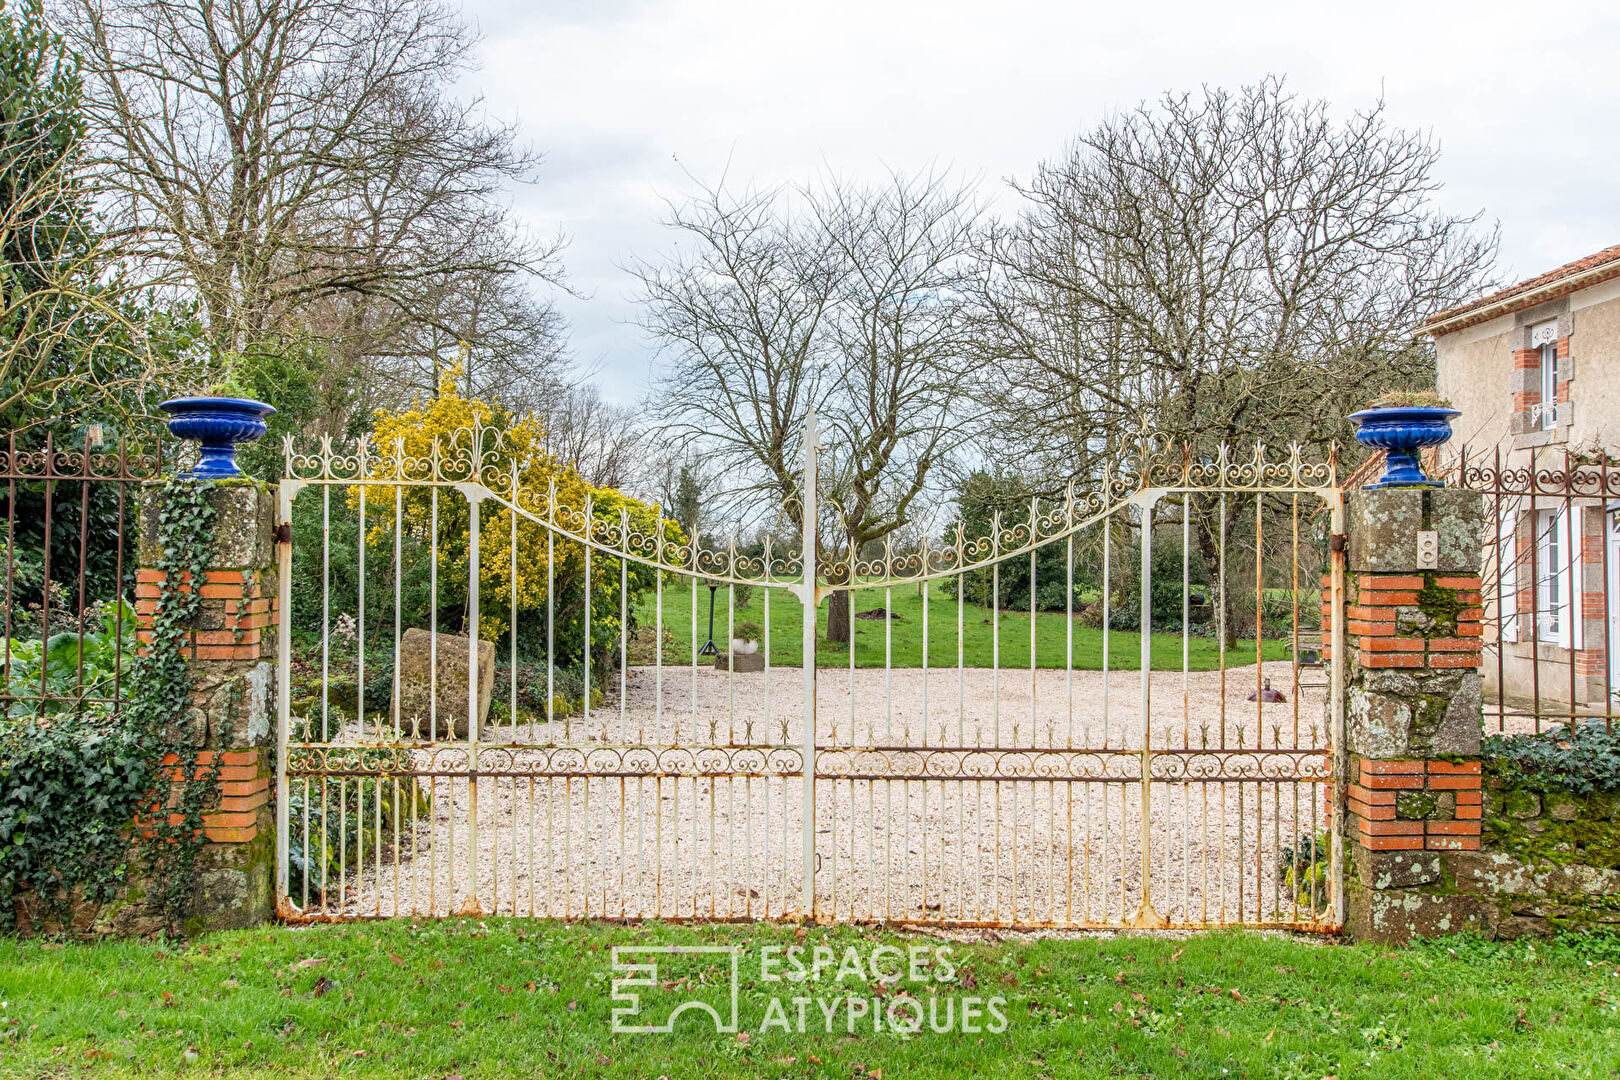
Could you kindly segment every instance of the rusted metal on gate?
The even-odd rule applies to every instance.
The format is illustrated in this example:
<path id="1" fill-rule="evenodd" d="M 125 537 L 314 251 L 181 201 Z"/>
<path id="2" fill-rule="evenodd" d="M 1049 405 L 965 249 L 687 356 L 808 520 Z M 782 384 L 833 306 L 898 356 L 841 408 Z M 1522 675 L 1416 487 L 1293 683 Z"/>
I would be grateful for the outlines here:
<path id="1" fill-rule="evenodd" d="M 1616 574 L 1620 548 L 1620 463 L 1602 451 L 1578 455 L 1563 447 L 1505 451 L 1499 445 L 1477 452 L 1465 446 L 1444 470 L 1448 482 L 1483 495 L 1486 521 L 1482 563 L 1487 732 L 1500 734 L 1535 732 L 1600 720 L 1612 731 L 1620 701 L 1620 669 L 1614 660 L 1620 604 Z"/>
<path id="2" fill-rule="evenodd" d="M 425 458 L 366 442 L 289 456 L 282 520 L 305 488 L 321 490 L 323 517 L 342 509 L 392 504 L 393 532 L 373 548 L 394 564 L 360 578 L 393 600 L 394 623 L 368 631 L 359 594 L 360 632 L 399 635 L 403 491 L 431 492 L 430 553 L 438 559 L 440 494 L 467 503 L 471 582 L 480 576 L 479 513 L 508 513 L 509 573 L 517 580 L 519 535 L 543 536 L 547 556 L 545 709 L 521 718 L 514 678 L 509 715 L 477 737 L 412 739 L 390 712 L 365 706 L 363 646 L 356 651 L 356 715 L 334 707 L 323 681 L 317 712 L 294 718 L 287 691 L 291 633 L 283 633 L 278 766 L 281 913 L 291 919 L 490 913 L 571 918 L 794 919 L 980 926 L 1274 926 L 1327 930 L 1341 924 L 1340 829 L 1332 785 L 1342 741 L 1343 550 L 1324 556 L 1331 578 L 1319 640 L 1334 644 L 1325 684 L 1301 679 L 1302 608 L 1322 609 L 1301 587 L 1301 527 L 1336 535 L 1344 525 L 1333 460 L 1220 453 L 1206 462 L 1156 436 L 1143 436 L 1087 489 L 1070 483 L 1063 500 L 1030 503 L 1027 521 L 994 519 L 988 536 L 957 535 L 873 558 L 821 547 L 815 525 L 838 506 L 817 499 L 813 418 L 798 503 L 801 548 L 755 555 L 636 529 L 544 492 L 524 492 L 498 432 L 475 428 L 443 440 Z M 568 551 L 618 577 L 616 698 L 562 717 L 553 713 L 556 555 Z M 1115 536 L 1138 536 L 1137 629 L 1152 631 L 1155 530 L 1180 526 L 1180 663 L 1155 672 L 1154 634 L 1139 634 L 1137 712 L 1119 709 L 1109 694 Z M 818 668 L 816 608 L 833 588 L 878 594 L 890 613 L 897 588 L 924 594 L 921 669 L 895 667 L 893 618 L 883 615 L 881 668 L 858 666 L 853 619 L 847 676 Z M 725 589 L 728 637 L 744 587 L 764 598 L 763 712 L 729 663 L 722 674 L 699 674 L 698 588 Z M 1228 697 L 1226 628 L 1247 587 L 1258 659 L 1264 654 L 1266 610 L 1282 599 L 1295 655 L 1280 669 L 1292 706 L 1267 713 L 1264 670 L 1256 663 L 1253 716 Z M 1100 724 L 1077 683 L 1095 675 L 1075 662 L 1076 552 L 1102 538 Z M 1219 568 L 1203 605 L 1218 617 L 1219 668 L 1194 695 L 1191 558 L 1195 524 L 1205 564 Z M 1042 669 L 1038 628 L 1040 555 L 1063 556 L 1062 662 Z M 1003 570 L 1028 565 L 1028 668 L 1002 666 Z M 654 572 L 652 662 L 629 670 L 628 565 Z M 801 603 L 800 705 L 771 659 L 772 601 Z M 965 666 L 966 586 L 972 574 L 988 578 L 992 665 Z M 319 607 L 321 670 L 335 672 L 331 587 L 319 598 L 290 595 L 292 546 L 282 544 L 283 612 Z M 666 662 L 663 633 L 671 588 L 691 602 L 691 661 Z M 930 610 L 945 611 L 936 588 L 955 588 L 955 659 L 931 655 Z M 1154 691 L 1179 677 L 1180 724 L 1162 719 L 1174 698 Z M 588 587 L 582 621 L 588 654 L 593 624 Z M 445 606 L 430 562 L 431 611 Z M 293 852 L 303 868 L 296 888 L 287 874 Z"/>
<path id="3" fill-rule="evenodd" d="M 104 447 L 99 425 L 87 425 L 80 439 L 63 447 L 51 433 L 36 437 L 26 431 L 8 433 L 0 447 L 0 479 L 5 485 L 5 556 L 3 625 L 0 638 L 7 645 L 0 657 L 0 713 L 42 716 L 60 711 L 81 712 L 92 708 L 112 716 L 123 706 L 126 639 L 135 630 L 121 602 L 133 601 L 132 559 L 138 536 L 139 487 L 162 476 L 163 444 L 156 436 L 133 446 L 125 435 Z M 41 661 L 37 691 L 13 692 L 13 642 L 20 642 L 23 622 L 35 622 L 24 636 L 44 645 L 65 632 L 78 636 L 74 676 L 70 689 L 51 684 L 49 663 Z M 85 637 L 101 629 L 91 624 L 110 604 L 113 618 L 113 663 L 110 682 L 86 686 Z M 77 524 L 67 546 L 71 562 L 65 569 L 53 557 L 60 543 L 58 505 L 77 507 Z M 38 534 L 19 535 L 19 520 L 27 513 L 18 500 L 31 491 L 41 497 Z M 92 500 L 110 492 L 115 496 L 111 529 L 90 530 Z M 36 603 L 33 588 L 19 580 L 19 555 L 37 558 L 40 581 Z M 111 548 L 111 566 L 92 570 L 92 551 L 104 557 Z"/>

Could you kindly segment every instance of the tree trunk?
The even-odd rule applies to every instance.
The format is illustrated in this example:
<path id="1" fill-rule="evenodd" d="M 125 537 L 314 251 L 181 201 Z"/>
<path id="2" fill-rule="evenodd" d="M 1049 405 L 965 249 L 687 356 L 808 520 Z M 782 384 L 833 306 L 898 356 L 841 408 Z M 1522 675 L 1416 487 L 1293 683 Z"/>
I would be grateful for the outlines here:
<path id="1" fill-rule="evenodd" d="M 850 594 L 848 590 L 841 589 L 830 593 L 826 640 L 830 643 L 847 643 L 851 641 L 850 602 Z"/>

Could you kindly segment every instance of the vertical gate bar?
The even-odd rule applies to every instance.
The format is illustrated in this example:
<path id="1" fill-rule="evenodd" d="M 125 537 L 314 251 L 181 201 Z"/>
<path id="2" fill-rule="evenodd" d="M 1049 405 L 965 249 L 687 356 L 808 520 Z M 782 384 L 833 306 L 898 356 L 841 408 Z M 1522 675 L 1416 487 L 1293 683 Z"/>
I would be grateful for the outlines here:
<path id="1" fill-rule="evenodd" d="M 429 619 L 429 732 L 428 736 L 430 744 L 436 744 L 438 740 L 437 711 L 437 640 L 438 532 L 438 513 L 439 485 L 435 482 L 429 486 L 430 500 Z M 437 467 L 438 441 L 436 436 L 433 451 L 435 468 L 433 475 L 436 482 L 439 476 Z M 453 780 L 450 785 L 453 800 Z"/>
<path id="2" fill-rule="evenodd" d="M 393 644 L 393 671 L 398 673 L 400 658 L 401 620 L 402 602 L 402 539 L 403 487 L 396 485 L 394 489 L 395 498 L 393 568 L 394 598 L 394 613 L 392 630 Z M 390 695 L 393 730 L 393 736 L 396 741 L 401 740 L 401 710 L 397 694 L 398 680 L 396 676 Z M 413 864 L 413 904 L 415 887 L 415 868 Z M 413 801 L 416 796 L 413 788 Z"/>
<path id="3" fill-rule="evenodd" d="M 770 612 L 772 555 L 770 541 L 766 541 L 761 580 L 763 617 L 764 685 L 763 713 L 765 728 L 764 742 L 768 747 L 777 745 L 772 730 L 772 717 L 770 697 L 771 665 L 771 627 Z M 763 781 L 764 795 L 763 821 L 764 833 L 764 846 L 761 876 L 763 915 L 768 918 L 770 914 L 771 846 L 771 797 L 772 785 L 768 764 L 771 759 L 767 756 L 767 770 Z M 786 804 L 784 799 L 783 804 L 784 832 L 786 827 Z"/>
<path id="4" fill-rule="evenodd" d="M 1600 482 L 1599 490 L 1602 497 L 1598 504 L 1600 549 L 1602 562 L 1601 575 L 1603 594 L 1602 615 L 1604 630 L 1603 671 L 1602 692 L 1605 705 L 1604 711 L 1606 731 L 1613 732 L 1614 704 L 1612 659 L 1614 620 L 1610 615 L 1614 601 L 1611 591 L 1611 574 L 1610 553 L 1613 509 L 1607 496 L 1609 492 L 1609 467 L 1606 452 L 1600 451 L 1598 466 Z"/>
<path id="5" fill-rule="evenodd" d="M 287 775 L 290 734 L 290 709 L 291 609 L 292 589 L 291 570 L 292 544 L 288 542 L 276 544 L 278 600 L 277 661 L 276 805 L 277 901 L 289 898 L 290 817 L 290 787 Z M 277 525 L 290 522 L 292 500 L 300 484 L 296 480 L 284 479 L 279 482 Z M 304 793 L 305 841 L 303 855 L 303 909 L 308 907 L 309 852 L 307 839 L 308 786 L 306 779 Z"/>
<path id="6" fill-rule="evenodd" d="M 517 652 L 518 540 L 518 507 L 519 503 L 518 470 L 514 465 L 511 472 L 509 517 L 510 521 L 509 544 L 510 548 L 508 633 L 509 641 L 509 713 L 510 739 L 515 743 L 518 739 L 518 684 L 519 674 Z M 513 780 L 514 808 L 514 830 L 516 827 L 516 812 L 517 780 Z M 531 720 L 529 735 L 529 741 L 534 742 Z M 516 914 L 516 898 L 514 893 L 514 917 Z"/>
<path id="7" fill-rule="evenodd" d="M 893 615 L 892 586 L 885 586 L 884 676 L 885 682 L 885 741 L 894 746 L 892 730 L 893 717 L 892 702 L 892 629 Z M 885 779 L 885 854 L 884 877 L 884 906 L 886 919 L 892 919 L 891 901 L 892 865 L 892 834 L 893 830 L 892 783 Z M 885 577 L 892 581 L 892 533 L 890 538 L 886 538 Z"/>
<path id="8" fill-rule="evenodd" d="M 357 601 L 356 624 L 357 678 L 357 717 L 362 740 L 365 732 L 365 650 L 364 645 L 366 614 L 365 600 L 366 504 L 367 486 L 363 482 L 359 485 L 357 544 Z M 359 476 L 363 479 L 365 475 L 365 446 L 362 441 L 359 456 Z M 381 728 L 379 719 L 378 736 L 380 741 Z"/>
<path id="9" fill-rule="evenodd" d="M 467 708 L 468 754 L 470 769 L 468 781 L 469 799 L 468 843 L 471 867 L 469 884 L 473 906 L 482 908 L 479 899 L 479 772 L 478 651 L 480 628 L 480 580 L 481 574 L 480 531 L 482 488 L 476 492 L 468 488 L 469 514 L 468 627 L 468 697 Z M 451 897 L 454 903 L 453 867 Z M 494 901 L 498 907 L 498 888 Z"/>
<path id="10" fill-rule="evenodd" d="M 689 699 L 690 723 L 689 738 L 696 739 L 698 731 L 698 651 L 700 647 L 698 636 L 698 579 L 700 534 L 694 527 L 691 551 L 692 573 L 690 580 L 690 611 L 691 687 Z M 676 741 L 679 741 L 677 720 Z"/>
<path id="11" fill-rule="evenodd" d="M 1329 887 L 1331 891 L 1332 919 L 1335 926 L 1343 926 L 1346 912 L 1343 873 L 1343 830 L 1349 768 L 1348 752 L 1345 743 L 1345 648 L 1346 552 L 1336 545 L 1330 545 L 1331 585 L 1329 611 L 1331 630 L 1330 681 L 1330 724 L 1329 741 L 1331 748 L 1333 805 L 1329 819 L 1330 832 Z M 1335 536 L 1343 535 L 1345 527 L 1343 491 L 1335 485 L 1328 493 L 1330 512 L 1330 533 Z"/>
<path id="12" fill-rule="evenodd" d="M 1109 693 L 1110 671 L 1111 577 L 1111 538 L 1114 511 L 1110 511 L 1103 517 L 1102 618 L 1102 678 L 1101 701 L 1102 723 L 1102 749 L 1108 749 L 1110 732 Z M 1106 810 L 1106 785 L 1104 791 L 1104 805 Z"/>
<path id="13" fill-rule="evenodd" d="M 664 519 L 660 510 L 658 523 L 657 560 L 655 567 L 655 612 L 654 643 L 655 665 L 655 708 L 653 732 L 653 743 L 660 743 L 663 738 L 662 724 L 663 714 L 663 686 L 662 637 L 664 558 L 666 528 Z M 658 797 L 661 802 L 661 783 Z"/>
<path id="14" fill-rule="evenodd" d="M 3 617 L 5 638 L 8 644 L 0 661 L 0 675 L 7 690 L 6 699 L 10 699 L 12 660 L 12 650 L 9 643 L 13 640 L 12 617 L 15 604 L 14 592 L 16 551 L 15 540 L 17 475 L 16 432 L 12 430 L 7 437 L 7 509 L 6 568 L 5 603 Z M 122 627 L 120 623 L 117 642 L 119 662 L 115 667 L 115 671 L 121 672 L 122 648 Z M 120 536 L 124 521 L 123 513 L 124 485 L 120 482 Z M 118 577 L 119 587 L 123 588 L 122 563 L 123 543 L 119 547 L 120 571 Z M 124 474 L 123 459 L 123 440 L 121 436 L 120 447 L 120 474 Z"/>
<path id="15" fill-rule="evenodd" d="M 112 708 L 115 715 L 122 706 L 122 642 L 124 623 L 123 604 L 114 606 L 114 667 L 113 671 Z M 115 487 L 117 494 L 116 535 L 123 538 L 126 528 L 126 499 L 127 485 L 123 480 L 128 474 L 125 437 L 120 435 L 118 455 L 118 474 L 120 480 Z M 7 584 L 5 593 L 6 619 L 5 637 L 10 640 L 11 572 L 11 549 L 8 542 Z M 117 545 L 115 557 L 115 581 L 119 590 L 123 590 L 125 545 L 122 541 Z M 9 689 L 9 649 L 4 661 L 5 669 L 0 678 Z M 14 462 L 8 459 L 8 473 L 14 469 Z M 13 498 L 8 503 L 8 509 L 16 504 Z M 9 522 L 12 515 L 8 511 L 8 534 L 10 530 Z"/>
<path id="16" fill-rule="evenodd" d="M 1181 630 L 1182 640 L 1183 752 L 1190 750 L 1190 580 L 1191 490 L 1182 492 L 1182 569 L 1183 617 Z M 1190 882 L 1190 788 L 1185 778 L 1181 784 L 1182 826 L 1179 841 L 1182 851 L 1182 917 L 1184 922 L 1191 922 L 1192 894 Z M 1184 458 L 1183 483 L 1191 483 L 1187 475 L 1190 456 Z"/>
<path id="17" fill-rule="evenodd" d="M 803 847 L 803 885 L 802 908 L 804 918 L 816 920 L 815 863 L 816 679 L 817 545 L 817 423 L 813 408 L 807 416 L 804 435 L 804 472 L 801 489 L 802 545 L 802 650 L 804 705 L 802 722 L 804 796 L 802 809 Z M 850 647 L 853 656 L 853 622 L 851 618 Z M 836 851 L 836 824 L 833 844 Z"/>
<path id="18" fill-rule="evenodd" d="M 1151 895 L 1152 810 L 1151 805 L 1151 698 L 1152 644 L 1151 623 L 1152 601 L 1152 540 L 1154 507 L 1159 496 L 1157 492 L 1149 491 L 1141 503 L 1140 582 L 1139 606 L 1140 612 L 1140 658 L 1141 676 L 1140 703 L 1142 720 L 1141 735 L 1141 882 L 1142 896 L 1134 923 L 1140 926 L 1159 925 L 1162 921 L 1153 906 Z"/>
<path id="19" fill-rule="evenodd" d="M 993 746 L 998 747 L 1002 745 L 1000 722 L 1000 653 L 999 610 L 1000 606 L 999 579 L 1000 560 L 992 563 L 992 599 L 991 612 L 992 634 L 992 726 Z M 999 512 L 993 518 L 993 551 L 995 556 L 999 556 L 1000 536 L 1001 532 Z"/>
<path id="20" fill-rule="evenodd" d="M 545 714 L 547 727 L 546 742 L 555 742 L 554 719 L 554 683 L 555 653 L 554 649 L 555 597 L 555 531 L 556 485 L 554 476 L 548 480 L 546 538 L 547 551 L 546 556 L 547 579 L 546 600 L 546 695 Z M 548 870 L 550 862 L 550 825 L 553 812 L 554 791 L 552 781 L 547 778 Z M 548 885 L 547 896 L 547 912 L 549 917 L 551 892 Z"/>
<path id="21" fill-rule="evenodd" d="M 772 712 L 771 707 L 771 684 L 772 674 L 771 651 L 771 625 L 770 610 L 771 590 L 770 570 L 772 561 L 771 544 L 767 538 L 765 547 L 761 581 L 764 640 L 762 644 L 764 654 L 763 665 L 763 715 L 766 735 L 762 741 L 768 745 L 774 745 L 771 733 Z M 769 782 L 766 786 L 767 814 L 768 819 Z"/>
<path id="22" fill-rule="evenodd" d="M 619 741 L 628 742 L 627 685 L 628 645 L 628 566 L 629 560 L 626 556 L 628 532 L 628 511 L 621 507 L 621 546 L 619 583 L 620 587 L 620 617 L 619 728 Z M 639 716 L 637 743 L 641 742 Z"/>
<path id="23" fill-rule="evenodd" d="M 1293 747 L 1297 750 L 1299 746 L 1300 714 L 1299 691 L 1300 687 L 1299 638 L 1300 611 L 1299 606 L 1299 497 L 1296 492 L 1292 497 L 1290 518 L 1292 530 L 1291 616 L 1293 640 L 1291 654 L 1293 733 Z"/>
<path id="24" fill-rule="evenodd" d="M 1541 630 L 1540 623 L 1541 594 L 1540 569 L 1540 553 L 1547 541 L 1540 534 L 1536 498 L 1538 486 L 1532 476 L 1530 483 L 1528 517 L 1530 541 L 1529 557 L 1526 561 L 1530 572 L 1530 590 L 1531 601 L 1530 640 L 1533 660 L 1531 664 L 1533 729 L 1535 734 L 1541 734 L 1540 664 L 1538 654 Z"/>
<path id="25" fill-rule="evenodd" d="M 329 710 L 329 689 L 330 577 L 330 485 L 323 485 L 321 489 L 323 502 L 322 513 L 322 604 L 321 627 L 321 721 L 323 742 L 330 742 L 328 714 Z"/>
<path id="26" fill-rule="evenodd" d="M 736 745 L 735 728 L 736 711 L 735 704 L 735 664 L 730 643 L 735 637 L 736 614 L 735 609 L 735 584 L 728 579 L 727 585 L 727 670 L 726 674 L 727 698 L 728 745 Z M 736 572 L 736 538 L 734 534 L 728 542 L 728 562 L 727 571 L 728 577 L 734 577 Z M 728 782 L 728 797 L 731 789 Z"/>
<path id="27" fill-rule="evenodd" d="M 1227 718 L 1226 714 L 1228 610 L 1226 555 L 1227 537 L 1227 493 L 1223 490 L 1220 494 L 1217 514 L 1219 524 L 1218 547 L 1218 633 L 1219 705 L 1219 747 L 1224 750 L 1227 745 Z M 1222 852 L 1224 860 L 1225 832 L 1223 815 L 1222 842 Z M 1222 810 L 1224 814 L 1225 785 L 1222 786 Z M 1222 881 L 1223 905 L 1225 888 L 1223 875 Z M 1222 483 L 1226 482 L 1223 472 Z"/>
<path id="28" fill-rule="evenodd" d="M 45 660 L 49 638 L 49 621 L 51 601 L 51 562 L 55 481 L 49 478 L 53 475 L 55 454 L 52 433 L 46 434 L 45 464 L 44 471 L 46 475 L 43 513 L 42 560 L 40 615 L 41 669 L 39 679 L 39 697 L 36 714 L 43 717 L 47 699 L 49 666 Z"/>
<path id="29" fill-rule="evenodd" d="M 75 686 L 76 711 L 83 708 L 85 649 L 84 645 L 87 577 L 86 573 L 89 502 L 91 448 L 87 435 L 80 453 L 80 503 L 78 519 L 78 559 L 77 578 L 78 588 L 73 621 L 77 629 L 78 646 L 76 657 Z"/>
<path id="30" fill-rule="evenodd" d="M 1563 512 L 1566 568 L 1563 586 L 1559 591 L 1559 600 L 1567 596 L 1569 600 L 1565 604 L 1565 620 L 1561 625 L 1567 626 L 1569 686 L 1567 728 L 1573 731 L 1577 712 L 1576 671 L 1576 652 L 1585 645 L 1584 622 L 1584 602 L 1576 603 L 1582 596 L 1576 577 L 1577 555 L 1584 543 L 1584 525 L 1579 522 L 1574 512 L 1573 486 L 1570 482 L 1573 464 L 1571 454 L 1566 445 L 1563 471 L 1564 503 Z"/>
<path id="31" fill-rule="evenodd" d="M 1264 592 L 1263 563 L 1263 493 L 1257 492 L 1255 498 L 1256 525 L 1255 534 L 1255 630 L 1256 668 L 1254 692 L 1256 729 L 1255 747 L 1257 751 L 1263 751 L 1263 708 L 1264 700 L 1263 640 Z"/>
<path id="32" fill-rule="evenodd" d="M 579 623 L 585 633 L 585 698 L 580 706 L 580 724 L 585 725 L 585 738 L 591 738 L 591 539 L 595 539 L 595 508 L 590 492 L 585 491 L 585 616 Z M 591 781 L 585 779 L 585 821 L 590 824 Z M 590 913 L 590 887 L 586 883 L 585 892 L 586 913 Z M 586 842 L 586 850 L 590 850 L 590 842 Z"/>
<path id="33" fill-rule="evenodd" d="M 965 669 L 964 598 L 966 587 L 966 573 L 958 572 L 956 586 L 957 610 L 956 616 L 958 693 L 957 698 L 957 747 L 965 747 Z M 956 790 L 959 849 L 957 884 L 958 918 L 966 918 L 966 858 L 962 857 L 965 851 L 965 788 L 959 773 Z M 960 524 L 957 531 L 956 565 L 960 567 L 964 557 L 963 532 Z"/>
<path id="34" fill-rule="evenodd" d="M 1074 538 L 1072 530 L 1066 540 L 1066 596 L 1065 615 L 1066 637 L 1065 670 L 1065 684 L 1067 704 L 1066 737 L 1066 747 L 1072 749 L 1074 745 L 1073 738 L 1074 707 L 1073 688 L 1074 657 L 1073 653 L 1074 639 L 1074 617 L 1073 604 L 1074 582 Z M 1072 528 L 1072 481 L 1066 515 L 1066 527 Z"/>

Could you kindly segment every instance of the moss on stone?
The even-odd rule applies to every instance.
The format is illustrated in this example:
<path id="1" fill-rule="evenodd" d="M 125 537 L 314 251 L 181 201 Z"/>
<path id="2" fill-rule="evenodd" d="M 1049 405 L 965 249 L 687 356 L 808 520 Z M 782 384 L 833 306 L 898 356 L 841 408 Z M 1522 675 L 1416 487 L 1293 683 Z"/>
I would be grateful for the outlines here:
<path id="1" fill-rule="evenodd" d="M 1620 823 L 1612 819 L 1613 797 L 1604 795 L 1582 796 L 1560 795 L 1560 800 L 1573 806 L 1576 815 L 1573 820 L 1559 820 L 1551 816 L 1550 809 L 1536 793 L 1519 788 L 1506 788 L 1503 792 L 1503 811 L 1486 815 L 1481 825 L 1485 847 L 1495 848 L 1533 865 L 1578 863 L 1605 869 L 1620 869 Z"/>
<path id="2" fill-rule="evenodd" d="M 1416 594 L 1418 609 L 1426 618 L 1416 632 L 1422 637 L 1451 637 L 1456 636 L 1460 614 L 1467 606 L 1459 599 L 1458 590 L 1439 586 L 1437 582 L 1437 575 L 1430 571 L 1423 574 L 1424 585 Z"/>

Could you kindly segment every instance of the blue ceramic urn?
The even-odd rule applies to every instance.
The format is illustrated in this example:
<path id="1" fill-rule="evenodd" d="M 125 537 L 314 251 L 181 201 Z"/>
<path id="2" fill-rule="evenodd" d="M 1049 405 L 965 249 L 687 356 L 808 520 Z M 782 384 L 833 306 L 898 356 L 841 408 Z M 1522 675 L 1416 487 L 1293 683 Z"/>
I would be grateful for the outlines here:
<path id="1" fill-rule="evenodd" d="M 276 412 L 273 407 L 265 403 L 248 399 L 198 396 L 173 399 L 161 403 L 160 407 L 170 414 L 168 429 L 177 437 L 201 443 L 200 460 L 192 470 L 193 475 L 213 479 L 243 476 L 234 459 L 236 444 L 256 441 L 267 432 L 266 418 Z"/>
<path id="2" fill-rule="evenodd" d="M 1386 450 L 1385 472 L 1378 480 L 1365 486 L 1372 488 L 1422 486 L 1427 487 L 1443 486 L 1442 482 L 1430 479 L 1424 474 L 1418 455 L 1422 448 L 1446 443 L 1452 435 L 1451 421 L 1461 413 L 1448 407 L 1426 406 L 1378 406 L 1359 411 L 1348 418 L 1358 425 L 1355 437 L 1359 443 Z"/>

